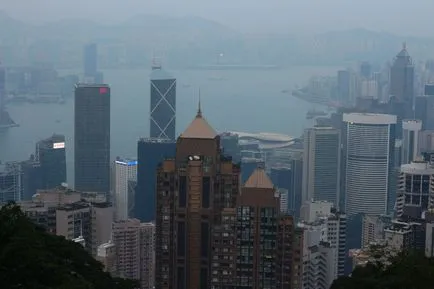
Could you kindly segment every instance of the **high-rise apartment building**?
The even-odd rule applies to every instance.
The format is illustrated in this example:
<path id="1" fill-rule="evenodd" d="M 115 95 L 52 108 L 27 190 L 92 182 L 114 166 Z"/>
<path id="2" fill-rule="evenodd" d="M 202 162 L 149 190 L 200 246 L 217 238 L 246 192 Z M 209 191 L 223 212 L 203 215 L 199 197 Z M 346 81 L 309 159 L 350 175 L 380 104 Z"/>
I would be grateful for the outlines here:
<path id="1" fill-rule="evenodd" d="M 335 275 L 333 279 L 345 275 L 346 247 L 346 241 L 347 219 L 345 214 L 338 211 L 333 207 L 333 203 L 325 201 L 306 201 L 302 206 L 300 219 L 303 227 L 313 231 L 323 231 L 325 235 L 321 237 L 321 241 L 327 242 L 330 248 L 334 249 L 334 260 L 333 264 L 334 268 L 333 271 Z"/>
<path id="2" fill-rule="evenodd" d="M 239 192 L 239 166 L 232 164 L 232 159 L 225 156 L 221 153 L 219 136 L 203 117 L 199 107 L 197 115 L 191 123 L 178 139 L 175 158 L 163 161 L 158 170 L 156 191 L 157 195 L 156 207 L 157 211 L 156 226 L 156 274 L 155 287 L 159 289 L 169 288 L 192 289 L 224 288 L 233 285 L 233 279 L 227 276 L 233 268 L 214 267 L 213 263 L 224 262 L 229 263 L 234 261 L 234 253 L 229 250 L 229 232 L 231 232 L 230 222 L 234 222 L 233 211 L 236 205 L 236 199 Z M 225 284 L 224 277 L 230 283 Z"/>
<path id="3" fill-rule="evenodd" d="M 341 153 L 340 144 L 340 134 L 339 130 L 329 127 L 314 127 L 306 130 L 304 134 L 303 185 L 303 201 L 311 200 L 326 201 L 333 203 L 335 206 L 339 206 L 340 190 L 340 157 Z"/>
<path id="4" fill-rule="evenodd" d="M 396 214 L 398 217 L 402 216 L 405 205 L 410 205 L 413 207 L 418 207 L 422 211 L 426 211 L 434 208 L 434 168 L 426 161 L 418 160 L 407 164 L 403 164 L 401 167 L 399 176 L 396 203 Z"/>
<path id="5" fill-rule="evenodd" d="M 40 141 L 36 144 L 36 152 L 35 159 L 39 163 L 42 176 L 42 187 L 37 189 L 51 189 L 59 186 L 67 181 L 66 166 L 66 151 L 65 136 L 56 134 L 53 134 L 51 137 Z"/>
<path id="6" fill-rule="evenodd" d="M 347 113 L 343 115 L 345 144 L 344 150 L 345 168 L 345 185 L 346 197 L 345 211 L 347 215 L 365 214 L 378 215 L 386 214 L 393 208 L 395 200 L 394 196 L 396 183 L 395 185 L 393 175 L 395 138 L 395 129 L 397 118 L 395 115 L 363 113 Z"/>
<path id="7" fill-rule="evenodd" d="M 117 158 L 114 164 L 114 196 L 115 218 L 117 220 L 124 220 L 129 218 L 133 215 L 135 192 L 135 187 L 137 179 L 137 166 L 138 162 L 136 160 L 128 159 L 123 159 Z"/>
<path id="8" fill-rule="evenodd" d="M 155 249 L 155 224 L 151 223 L 142 223 L 137 219 L 129 219 L 113 222 L 113 242 L 116 248 L 116 255 L 117 259 L 116 266 L 118 275 L 123 278 L 140 280 L 141 289 L 150 289 L 154 288 Z"/>
<path id="9" fill-rule="evenodd" d="M 74 130 L 75 152 L 75 189 L 84 192 L 99 192 L 108 193 L 110 190 L 110 87 L 104 84 L 100 85 L 94 84 L 77 84 L 75 88 L 75 114 L 74 118 L 75 124 Z"/>
<path id="10" fill-rule="evenodd" d="M 236 266 L 237 270 L 236 281 L 236 288 L 273 288 L 276 283 L 276 261 L 270 256 L 274 256 L 277 250 L 277 235 L 278 217 L 280 209 L 279 197 L 271 181 L 268 177 L 263 169 L 256 169 L 243 186 L 237 202 L 237 259 Z"/>
<path id="11" fill-rule="evenodd" d="M 175 140 L 176 126 L 176 79 L 164 70 L 162 69 L 161 65 L 154 65 L 151 72 L 150 81 L 151 86 L 150 89 L 150 138 L 166 138 L 171 140 Z"/>
<path id="12" fill-rule="evenodd" d="M 153 138 L 141 138 L 138 143 L 138 147 L 137 184 L 134 203 L 133 216 L 143 222 L 154 222 L 156 218 L 156 197 L 155 190 L 157 178 L 157 169 L 159 164 L 163 162 L 167 158 L 175 158 L 176 144 L 174 140 Z"/>
<path id="13" fill-rule="evenodd" d="M 403 132 L 402 145 L 401 154 L 402 152 L 401 161 L 402 164 L 406 164 L 410 163 L 415 160 L 418 154 L 419 140 L 420 136 L 419 135 L 422 129 L 422 122 L 419 120 L 411 120 L 407 119 L 402 121 L 402 128 Z"/>
<path id="14" fill-rule="evenodd" d="M 291 185 L 290 189 L 288 193 L 288 200 L 289 210 L 294 217 L 297 218 L 300 216 L 300 208 L 302 204 L 302 200 L 303 178 L 303 153 L 294 154 L 291 162 L 291 182 L 290 180 Z"/>

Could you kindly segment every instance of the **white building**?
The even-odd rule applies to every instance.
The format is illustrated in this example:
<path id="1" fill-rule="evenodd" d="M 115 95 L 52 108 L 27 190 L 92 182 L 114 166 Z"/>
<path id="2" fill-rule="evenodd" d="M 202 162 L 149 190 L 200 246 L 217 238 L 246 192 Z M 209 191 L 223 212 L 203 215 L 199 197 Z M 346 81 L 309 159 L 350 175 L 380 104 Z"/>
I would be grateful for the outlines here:
<path id="1" fill-rule="evenodd" d="M 364 215 L 362 223 L 362 248 L 368 248 L 372 244 L 382 243 L 384 240 L 384 231 L 385 227 L 389 225 L 392 220 L 391 216 L 380 216 Z"/>
<path id="2" fill-rule="evenodd" d="M 401 154 L 402 152 L 401 163 L 403 164 L 407 164 L 415 160 L 418 154 L 419 148 L 419 143 L 420 133 L 422 129 L 422 121 L 418 120 L 403 120 L 402 122 L 403 136 L 402 143 L 402 147 Z"/>
<path id="3" fill-rule="evenodd" d="M 308 201 L 303 204 L 300 215 L 301 222 L 297 225 L 305 230 L 304 239 L 306 249 L 313 246 L 318 246 L 324 243 L 328 243 L 324 247 L 329 247 L 333 252 L 333 261 L 332 265 L 328 264 L 329 271 L 330 269 L 333 273 L 327 272 L 323 274 L 332 274 L 333 280 L 340 276 L 343 276 L 345 272 L 346 249 L 346 224 L 347 222 L 346 215 L 338 212 L 334 209 L 332 203 L 323 201 Z"/>
<path id="4" fill-rule="evenodd" d="M 415 161 L 408 164 L 401 165 L 398 181 L 398 185 L 396 201 L 396 213 L 397 217 L 401 217 L 403 213 L 404 205 L 408 205 L 418 207 L 420 208 L 422 212 L 432 208 L 434 204 L 434 168 L 426 161 L 418 160 L 420 161 Z"/>
<path id="5" fill-rule="evenodd" d="M 115 214 L 115 220 L 125 220 L 130 217 L 130 213 L 133 208 L 134 204 L 134 197 L 135 187 L 137 180 L 137 168 L 138 162 L 135 160 L 125 159 L 123 160 L 118 158 L 114 164 L 114 192 Z"/>
<path id="6" fill-rule="evenodd" d="M 284 214 L 287 214 L 288 212 L 288 201 L 289 193 L 287 189 L 279 188 L 278 188 L 277 192 L 278 191 L 280 198 L 280 212 Z"/>
<path id="7" fill-rule="evenodd" d="M 346 198 L 345 211 L 349 216 L 363 213 L 373 215 L 380 215 L 385 214 L 392 209 L 395 200 L 393 196 L 394 188 L 396 184 L 393 178 L 395 135 L 395 130 L 397 119 L 396 115 L 361 113 L 345 113 L 343 118 L 345 133 L 344 147 L 345 161 L 345 182 Z"/>

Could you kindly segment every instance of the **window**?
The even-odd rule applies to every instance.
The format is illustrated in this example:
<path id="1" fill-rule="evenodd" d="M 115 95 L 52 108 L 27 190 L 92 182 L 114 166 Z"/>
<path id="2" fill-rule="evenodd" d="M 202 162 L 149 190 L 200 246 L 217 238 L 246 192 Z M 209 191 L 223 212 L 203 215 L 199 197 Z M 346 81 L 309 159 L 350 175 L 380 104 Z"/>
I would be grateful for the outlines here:
<path id="1" fill-rule="evenodd" d="M 210 198 L 211 184 L 210 177 L 203 177 L 202 180 L 202 207 L 205 208 L 209 208 L 210 206 Z"/>
<path id="2" fill-rule="evenodd" d="M 184 208 L 186 207 L 187 197 L 187 181 L 185 176 L 181 176 L 179 180 L 179 207 Z"/>
<path id="3" fill-rule="evenodd" d="M 178 222 L 177 235 L 177 252 L 179 257 L 184 257 L 185 255 L 185 248 L 186 244 L 185 239 L 185 223 L 183 222 Z"/>
<path id="4" fill-rule="evenodd" d="M 209 224 L 205 222 L 202 222 L 201 227 L 201 254 L 202 258 L 208 258 L 209 239 Z"/>

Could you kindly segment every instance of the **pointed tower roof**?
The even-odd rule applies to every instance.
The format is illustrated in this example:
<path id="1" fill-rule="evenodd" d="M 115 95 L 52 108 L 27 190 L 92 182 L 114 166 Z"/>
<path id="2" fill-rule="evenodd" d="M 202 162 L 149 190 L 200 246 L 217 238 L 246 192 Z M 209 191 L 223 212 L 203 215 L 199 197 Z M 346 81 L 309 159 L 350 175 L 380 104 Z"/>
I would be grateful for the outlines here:
<path id="1" fill-rule="evenodd" d="M 275 188 L 272 182 L 268 176 L 263 168 L 257 168 L 251 175 L 245 183 L 244 186 L 246 188 L 256 188 L 271 189 Z"/>
<path id="2" fill-rule="evenodd" d="M 214 139 L 217 135 L 216 131 L 213 129 L 202 115 L 200 99 L 199 97 L 198 109 L 196 117 L 193 120 L 187 128 L 180 136 L 180 138 L 185 138 L 206 139 Z"/>

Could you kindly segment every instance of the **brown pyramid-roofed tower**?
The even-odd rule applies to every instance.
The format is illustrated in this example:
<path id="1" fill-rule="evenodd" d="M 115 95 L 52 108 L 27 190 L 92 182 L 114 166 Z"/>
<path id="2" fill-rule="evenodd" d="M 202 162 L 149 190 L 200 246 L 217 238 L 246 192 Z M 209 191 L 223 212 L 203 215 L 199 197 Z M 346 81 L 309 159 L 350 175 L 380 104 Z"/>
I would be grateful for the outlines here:
<path id="1" fill-rule="evenodd" d="M 248 179 L 244 185 L 245 188 L 256 188 L 273 189 L 274 187 L 273 183 L 272 182 L 268 176 L 263 168 L 257 168 Z"/>
<path id="2" fill-rule="evenodd" d="M 217 134 L 213 128 L 209 125 L 205 118 L 202 117 L 202 114 L 200 100 L 199 98 L 198 110 L 197 114 L 195 118 L 190 124 L 187 128 L 180 136 L 180 138 L 199 139 L 214 139 L 217 135 Z"/>

